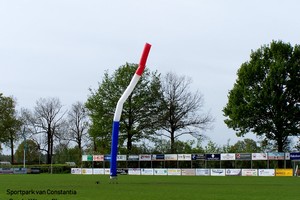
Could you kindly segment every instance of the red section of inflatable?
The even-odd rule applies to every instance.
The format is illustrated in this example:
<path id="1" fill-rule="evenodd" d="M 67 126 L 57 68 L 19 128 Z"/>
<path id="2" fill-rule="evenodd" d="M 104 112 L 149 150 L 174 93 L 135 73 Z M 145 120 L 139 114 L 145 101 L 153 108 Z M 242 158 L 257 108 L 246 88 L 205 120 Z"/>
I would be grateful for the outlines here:
<path id="1" fill-rule="evenodd" d="M 147 62 L 148 55 L 150 51 L 151 45 L 147 43 L 146 43 L 144 47 L 144 48 L 140 61 L 139 66 L 135 73 L 140 76 L 141 76 L 145 68 L 146 60 Z"/>

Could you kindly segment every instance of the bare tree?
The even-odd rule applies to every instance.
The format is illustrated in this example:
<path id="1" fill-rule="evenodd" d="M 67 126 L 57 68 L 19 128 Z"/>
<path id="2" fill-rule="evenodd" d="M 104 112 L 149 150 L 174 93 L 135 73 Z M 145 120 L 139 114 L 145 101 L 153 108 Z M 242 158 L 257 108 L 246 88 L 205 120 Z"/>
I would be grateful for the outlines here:
<path id="1" fill-rule="evenodd" d="M 61 130 L 64 126 L 64 120 L 63 118 L 66 112 L 67 111 L 62 111 L 62 106 L 58 98 L 40 98 L 36 103 L 33 113 L 28 110 L 23 110 L 23 116 L 26 120 L 26 131 L 31 133 L 31 138 L 35 140 L 39 145 L 39 149 L 45 151 L 47 154 L 47 164 L 51 164 L 52 160 L 54 141 L 56 139 L 61 135 Z M 36 138 L 38 134 L 44 134 L 43 141 L 38 141 L 40 140 Z"/>
<path id="2" fill-rule="evenodd" d="M 163 100 L 161 104 L 161 113 L 162 113 L 160 121 L 162 130 L 159 134 L 170 138 L 171 146 L 171 153 L 176 153 L 175 146 L 175 142 L 177 138 L 185 134 L 191 135 L 197 138 L 204 136 L 199 132 L 208 128 L 213 121 L 213 119 L 209 113 L 201 113 L 203 106 L 203 97 L 199 91 L 192 93 L 190 90 L 191 79 L 184 76 L 177 76 L 174 72 L 170 72 L 165 75 L 162 80 L 162 84 Z"/>
<path id="3" fill-rule="evenodd" d="M 79 153 L 80 161 L 82 154 L 82 149 L 83 143 L 87 142 L 88 136 L 88 132 L 87 132 L 89 124 L 89 120 L 88 118 L 87 111 L 82 102 L 77 102 L 73 104 L 71 109 L 68 113 L 68 126 L 69 124 L 68 136 L 69 140 L 74 142 L 77 144 Z"/>

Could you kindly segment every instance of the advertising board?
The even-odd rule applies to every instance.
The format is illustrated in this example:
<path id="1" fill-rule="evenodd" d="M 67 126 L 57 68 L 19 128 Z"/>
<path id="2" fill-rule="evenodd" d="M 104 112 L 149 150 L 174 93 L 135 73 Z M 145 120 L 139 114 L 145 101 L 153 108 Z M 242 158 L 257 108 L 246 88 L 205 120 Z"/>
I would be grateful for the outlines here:
<path id="1" fill-rule="evenodd" d="M 266 155 L 268 155 L 268 159 L 271 160 L 284 160 L 285 158 L 285 153 L 283 152 L 270 152 Z"/>
<path id="2" fill-rule="evenodd" d="M 176 161 L 177 159 L 177 154 L 165 154 L 164 159 L 167 161 Z"/>
<path id="3" fill-rule="evenodd" d="M 242 174 L 242 170 L 240 169 L 226 169 L 225 171 L 225 175 L 228 176 L 241 176 Z"/>
<path id="4" fill-rule="evenodd" d="M 257 169 L 242 169 L 242 176 L 258 176 L 258 174 Z"/>
<path id="5" fill-rule="evenodd" d="M 196 171 L 196 176 L 209 176 L 210 174 L 210 169 L 201 169 L 197 168 Z"/>
<path id="6" fill-rule="evenodd" d="M 275 169 L 275 175 L 278 176 L 293 176 L 293 169 Z"/>
<path id="7" fill-rule="evenodd" d="M 181 169 L 168 169 L 167 171 L 168 175 L 172 175 L 179 176 L 181 175 Z"/>
<path id="8" fill-rule="evenodd" d="M 154 175 L 154 169 L 150 168 L 145 168 L 141 169 L 141 175 Z"/>
<path id="9" fill-rule="evenodd" d="M 258 176 L 275 176 L 275 169 L 258 169 Z"/>
<path id="10" fill-rule="evenodd" d="M 196 174 L 196 169 L 181 169 L 181 174 L 184 176 L 195 176 Z"/>
<path id="11" fill-rule="evenodd" d="M 225 169 L 211 169 L 211 176 L 225 176 Z"/>
<path id="12" fill-rule="evenodd" d="M 101 173 L 101 175 L 105 174 L 104 169 L 102 168 L 93 168 L 93 174 L 94 174 L 98 175 L 96 174 L 100 175 Z"/>
<path id="13" fill-rule="evenodd" d="M 93 155 L 93 161 L 103 161 L 104 159 L 104 155 Z"/>
<path id="14" fill-rule="evenodd" d="M 71 174 L 81 174 L 81 170 L 82 172 L 81 168 L 71 168 Z"/>
<path id="15" fill-rule="evenodd" d="M 235 160 L 235 153 L 222 153 L 221 156 L 221 160 L 226 161 Z"/>
<path id="16" fill-rule="evenodd" d="M 268 158 L 266 153 L 252 153 L 252 160 L 267 160 L 267 158 Z"/>
<path id="17" fill-rule="evenodd" d="M 191 161 L 192 157 L 191 159 L 191 154 L 178 154 L 178 160 L 181 161 Z"/>
<path id="18" fill-rule="evenodd" d="M 154 175 L 167 175 L 168 174 L 167 169 L 156 168 L 155 170 L 154 168 Z"/>
<path id="19" fill-rule="evenodd" d="M 206 158 L 206 160 L 211 161 L 219 161 L 220 159 L 220 154 L 205 154 Z"/>
<path id="20" fill-rule="evenodd" d="M 139 168 L 129 168 L 128 171 L 128 175 L 140 175 L 141 173 L 141 169 Z"/>
<path id="21" fill-rule="evenodd" d="M 151 154 L 143 154 L 139 155 L 139 160 L 142 161 L 151 161 Z"/>
<path id="22" fill-rule="evenodd" d="M 81 172 L 83 172 L 80 174 L 88 175 L 92 175 L 93 174 L 93 170 L 90 168 L 82 168 Z"/>

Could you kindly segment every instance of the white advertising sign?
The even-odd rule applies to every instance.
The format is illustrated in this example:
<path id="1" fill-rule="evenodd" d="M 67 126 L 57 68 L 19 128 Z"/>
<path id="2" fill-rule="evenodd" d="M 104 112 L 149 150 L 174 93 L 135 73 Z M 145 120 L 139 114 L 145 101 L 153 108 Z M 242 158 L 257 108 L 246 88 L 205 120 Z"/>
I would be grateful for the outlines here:
<path id="1" fill-rule="evenodd" d="M 105 168 L 104 171 L 105 176 L 106 175 L 110 175 L 110 168 Z"/>
<path id="2" fill-rule="evenodd" d="M 154 175 L 167 175 L 168 173 L 167 174 L 167 169 L 161 169 L 157 168 L 159 169 L 154 169 Z"/>
<path id="3" fill-rule="evenodd" d="M 90 168 L 82 168 L 82 174 L 88 175 L 92 175 L 93 174 L 93 170 Z"/>
<path id="4" fill-rule="evenodd" d="M 101 173 L 101 175 L 105 174 L 104 169 L 102 168 L 94 168 L 93 170 L 93 174 L 97 174 L 100 175 Z"/>
<path id="5" fill-rule="evenodd" d="M 174 160 L 172 161 L 177 160 L 177 154 L 165 154 L 165 160 Z"/>
<path id="6" fill-rule="evenodd" d="M 181 174 L 184 176 L 195 176 L 196 174 L 196 170 L 194 169 L 181 169 Z"/>
<path id="7" fill-rule="evenodd" d="M 147 168 L 145 169 L 141 169 L 141 175 L 153 175 L 154 173 L 154 169 Z"/>
<path id="8" fill-rule="evenodd" d="M 168 169 L 168 175 L 179 175 L 180 177 L 181 173 L 181 169 Z"/>
<path id="9" fill-rule="evenodd" d="M 139 160 L 142 161 L 151 161 L 152 156 L 150 155 L 152 154 L 143 154 L 139 155 Z"/>
<path id="10" fill-rule="evenodd" d="M 87 161 L 87 155 L 82 155 L 82 161 Z"/>
<path id="11" fill-rule="evenodd" d="M 210 174 L 210 169 L 196 169 L 196 176 L 209 176 Z"/>
<path id="12" fill-rule="evenodd" d="M 81 168 L 71 168 L 71 174 L 81 174 Z"/>
<path id="13" fill-rule="evenodd" d="M 211 176 L 225 176 L 225 169 L 211 169 Z"/>
<path id="14" fill-rule="evenodd" d="M 275 169 L 259 169 L 258 172 L 258 176 L 275 176 Z"/>
<path id="15" fill-rule="evenodd" d="M 140 175 L 141 173 L 141 172 L 140 168 L 129 168 L 128 170 L 128 174 L 131 175 Z"/>
<path id="16" fill-rule="evenodd" d="M 258 174 L 257 169 L 242 169 L 242 176 L 258 176 Z"/>
<path id="17" fill-rule="evenodd" d="M 127 159 L 127 155 L 117 155 L 117 161 L 126 161 Z"/>
<path id="18" fill-rule="evenodd" d="M 193 158 L 191 158 L 191 154 L 178 154 L 178 160 L 181 161 L 189 161 Z"/>
<path id="19" fill-rule="evenodd" d="M 240 169 L 226 169 L 225 173 L 227 177 L 228 176 L 241 176 L 242 174 L 242 170 Z"/>
<path id="20" fill-rule="evenodd" d="M 223 154 L 222 152 L 221 156 L 221 160 L 235 160 L 235 153 L 227 153 Z"/>
<path id="21" fill-rule="evenodd" d="M 267 160 L 267 154 L 265 153 L 252 153 L 252 160 Z"/>

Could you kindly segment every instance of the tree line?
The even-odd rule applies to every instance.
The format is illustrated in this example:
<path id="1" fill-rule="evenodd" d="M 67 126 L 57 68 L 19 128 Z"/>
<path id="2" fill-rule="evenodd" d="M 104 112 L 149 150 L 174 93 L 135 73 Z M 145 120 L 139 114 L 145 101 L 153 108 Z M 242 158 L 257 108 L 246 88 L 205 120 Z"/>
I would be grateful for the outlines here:
<path id="1" fill-rule="evenodd" d="M 53 163 L 53 154 L 55 159 L 64 154 L 79 161 L 84 150 L 93 153 L 108 154 L 110 150 L 112 122 L 115 107 L 120 96 L 126 88 L 138 64 L 126 63 L 110 74 L 106 70 L 101 81 L 96 89 L 89 88 L 90 94 L 85 102 L 75 102 L 69 110 L 65 109 L 58 98 L 39 98 L 32 109 L 23 108 L 16 111 L 16 100 L 12 97 L 7 97 L 0 93 L 0 145 L 5 145 L 11 149 L 11 161 L 14 162 L 15 143 L 21 142 L 16 153 L 21 149 L 34 149 L 28 154 L 28 158 L 36 152 L 43 152 L 38 155 L 43 156 L 46 164 Z M 250 54 L 250 60 L 242 64 L 237 74 L 237 79 L 232 89 L 228 94 L 228 101 L 223 110 L 227 126 L 235 130 L 238 136 L 242 136 L 249 132 L 254 133 L 260 137 L 260 149 L 275 149 L 281 152 L 291 148 L 291 139 L 299 135 L 300 123 L 300 48 L 281 41 L 272 41 L 270 45 L 265 45 Z M 173 72 L 162 75 L 156 71 L 151 72 L 147 67 L 137 86 L 124 104 L 120 125 L 119 149 L 122 154 L 145 153 L 182 153 L 192 151 L 204 152 L 209 149 L 212 153 L 215 145 L 211 140 L 205 148 L 200 145 L 205 136 L 203 132 L 211 127 L 214 119 L 209 112 L 203 112 L 204 98 L 200 91 L 191 91 L 192 80 L 188 77 L 178 75 Z M 183 135 L 191 135 L 197 141 L 197 145 L 179 139 Z M 231 146 L 229 144 L 222 152 L 234 151 L 233 146 L 240 146 L 239 142 Z M 254 148 L 250 152 L 258 151 L 254 145 L 248 145 Z"/>

